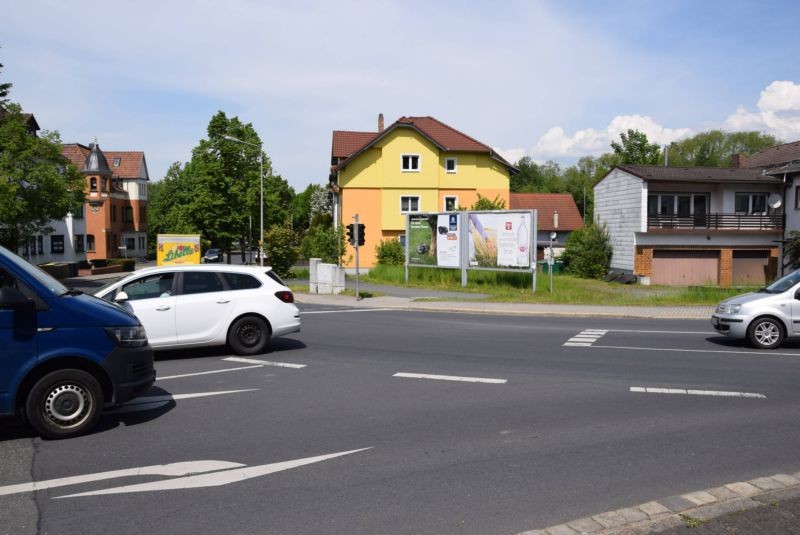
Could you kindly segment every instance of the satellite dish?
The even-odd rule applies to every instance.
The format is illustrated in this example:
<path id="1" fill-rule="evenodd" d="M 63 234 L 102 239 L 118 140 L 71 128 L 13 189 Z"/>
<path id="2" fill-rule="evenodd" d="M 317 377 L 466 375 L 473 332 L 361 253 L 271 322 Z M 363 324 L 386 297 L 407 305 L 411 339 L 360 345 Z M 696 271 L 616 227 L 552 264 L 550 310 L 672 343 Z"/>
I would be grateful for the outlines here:
<path id="1" fill-rule="evenodd" d="M 782 197 L 776 193 L 772 193 L 768 198 L 767 202 L 769 207 L 773 209 L 779 208 L 782 204 Z"/>

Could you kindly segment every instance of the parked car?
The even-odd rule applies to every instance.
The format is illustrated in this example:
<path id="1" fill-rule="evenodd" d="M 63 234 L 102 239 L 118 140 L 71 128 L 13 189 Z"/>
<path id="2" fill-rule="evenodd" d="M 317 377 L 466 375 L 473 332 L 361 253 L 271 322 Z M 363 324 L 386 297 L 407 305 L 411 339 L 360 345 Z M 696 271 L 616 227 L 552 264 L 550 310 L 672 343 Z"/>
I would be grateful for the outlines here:
<path id="1" fill-rule="evenodd" d="M 128 307 L 141 321 L 148 333 L 150 343 L 154 349 L 166 349 L 221 345 L 228 344 L 235 353 L 249 355 L 261 353 L 267 350 L 270 338 L 300 331 L 301 325 L 299 310 L 294 303 L 293 293 L 269 267 L 221 265 L 177 265 L 145 268 L 95 292 L 96 297 Z"/>
<path id="2" fill-rule="evenodd" d="M 724 300 L 717 307 L 711 318 L 712 325 L 716 331 L 734 338 L 747 339 L 757 348 L 772 349 L 779 347 L 786 337 L 800 336 L 800 269 L 783 277 L 757 292 L 748 293 Z"/>
<path id="3" fill-rule="evenodd" d="M 94 297 L 67 288 L 51 276 L 0 246 L 0 389 L 0 416 L 16 415 L 24 417 L 37 433 L 46 438 L 65 438 L 86 432 L 96 424 L 104 407 L 122 403 L 151 387 L 155 379 L 153 352 L 140 321 L 131 313 Z"/>
<path id="4" fill-rule="evenodd" d="M 203 263 L 219 263 L 223 262 L 223 254 L 220 248 L 209 248 L 203 257 Z"/>

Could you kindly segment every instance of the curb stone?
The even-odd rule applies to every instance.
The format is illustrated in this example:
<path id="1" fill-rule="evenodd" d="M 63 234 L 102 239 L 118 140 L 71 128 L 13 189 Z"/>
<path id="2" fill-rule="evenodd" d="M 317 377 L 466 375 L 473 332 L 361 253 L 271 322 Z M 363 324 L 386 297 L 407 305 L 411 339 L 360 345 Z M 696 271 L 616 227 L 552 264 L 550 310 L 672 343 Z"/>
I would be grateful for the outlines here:
<path id="1" fill-rule="evenodd" d="M 617 535 L 643 535 L 686 526 L 688 519 L 706 521 L 728 514 L 764 506 L 778 501 L 800 497 L 800 472 L 790 474 L 777 474 L 729 484 L 722 486 L 664 498 L 621 509 L 614 510 L 540 529 L 522 532 L 518 535 L 565 535 L 588 534 Z"/>

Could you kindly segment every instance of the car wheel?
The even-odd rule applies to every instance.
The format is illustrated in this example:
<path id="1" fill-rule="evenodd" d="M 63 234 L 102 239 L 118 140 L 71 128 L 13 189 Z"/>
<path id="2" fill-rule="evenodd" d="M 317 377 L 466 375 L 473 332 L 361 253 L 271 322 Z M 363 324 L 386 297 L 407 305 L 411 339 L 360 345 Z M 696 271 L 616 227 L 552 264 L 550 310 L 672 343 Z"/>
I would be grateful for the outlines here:
<path id="1" fill-rule="evenodd" d="M 77 369 L 66 369 L 50 373 L 39 380 L 30 391 L 26 400 L 25 415 L 30 425 L 44 438 L 59 439 L 79 435 L 91 429 L 100 418 L 104 401 L 101 387 L 97 379 L 88 373 Z"/>
<path id="2" fill-rule="evenodd" d="M 767 317 L 768 318 L 759 318 L 752 322 L 748 329 L 748 336 L 750 341 L 756 348 L 765 349 L 773 349 L 778 347 L 782 342 L 785 336 L 783 326 L 779 320 Z"/>
<path id="3" fill-rule="evenodd" d="M 231 326 L 228 337 L 228 343 L 235 353 L 243 355 L 251 355 L 264 352 L 268 346 L 271 333 L 268 324 L 262 319 L 256 316 L 246 316 L 236 320 Z"/>

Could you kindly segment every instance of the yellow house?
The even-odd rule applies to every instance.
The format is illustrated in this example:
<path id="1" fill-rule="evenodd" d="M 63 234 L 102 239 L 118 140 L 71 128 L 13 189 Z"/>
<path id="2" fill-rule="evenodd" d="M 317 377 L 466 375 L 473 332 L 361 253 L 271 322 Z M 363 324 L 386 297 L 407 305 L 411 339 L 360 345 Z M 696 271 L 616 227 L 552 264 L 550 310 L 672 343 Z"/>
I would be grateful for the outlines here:
<path id="1" fill-rule="evenodd" d="M 344 225 L 352 223 L 354 214 L 359 214 L 359 222 L 365 224 L 365 245 L 360 247 L 360 267 L 374 267 L 376 260 L 375 248 L 380 242 L 387 239 L 399 239 L 404 244 L 406 214 L 410 212 L 429 212 L 450 211 L 472 205 L 480 195 L 493 200 L 498 197 L 509 207 L 509 177 L 517 170 L 490 147 L 432 117 L 402 117 L 385 129 L 382 114 L 378 117 L 378 132 L 333 131 L 330 184 L 334 195 L 334 222 Z M 346 267 L 355 267 L 354 250 L 349 244 L 345 255 Z"/>

